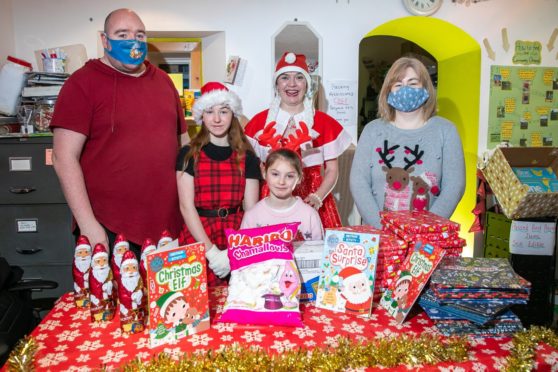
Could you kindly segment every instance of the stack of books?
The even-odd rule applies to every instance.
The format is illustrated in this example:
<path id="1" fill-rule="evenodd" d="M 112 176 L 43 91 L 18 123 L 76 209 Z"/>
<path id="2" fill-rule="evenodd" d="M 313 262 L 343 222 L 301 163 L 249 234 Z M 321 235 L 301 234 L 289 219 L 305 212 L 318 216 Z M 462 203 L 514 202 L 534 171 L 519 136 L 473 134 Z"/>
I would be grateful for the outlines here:
<path id="1" fill-rule="evenodd" d="M 506 258 L 489 258 L 445 257 L 431 277 L 430 288 L 421 295 L 419 303 L 435 323 L 437 328 L 445 335 L 457 335 L 472 334 L 480 336 L 507 336 L 523 329 L 520 319 L 508 309 L 511 305 L 520 304 L 526 304 L 529 298 L 531 284 L 526 280 L 514 272 Z"/>
<path id="2" fill-rule="evenodd" d="M 37 99 L 35 98 L 43 99 L 47 97 L 52 98 L 56 98 L 58 95 L 63 85 L 69 76 L 69 74 L 65 73 L 35 72 L 28 72 L 26 75 L 26 83 L 21 94 L 23 99 Z"/>
<path id="3" fill-rule="evenodd" d="M 466 243 L 465 239 L 459 237 L 460 224 L 426 211 L 384 211 L 380 213 L 383 230 L 390 232 L 406 242 L 408 246 L 413 246 L 418 241 L 434 243 L 445 250 L 445 256 L 460 256 Z"/>

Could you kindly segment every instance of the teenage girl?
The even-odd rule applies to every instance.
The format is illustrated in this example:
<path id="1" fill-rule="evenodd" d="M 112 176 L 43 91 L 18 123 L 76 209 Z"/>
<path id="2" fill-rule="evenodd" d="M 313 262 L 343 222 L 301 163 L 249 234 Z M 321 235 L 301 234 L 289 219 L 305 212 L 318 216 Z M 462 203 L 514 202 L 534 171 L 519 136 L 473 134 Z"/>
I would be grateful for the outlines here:
<path id="1" fill-rule="evenodd" d="M 182 148 L 177 159 L 177 179 L 180 208 L 186 225 L 179 237 L 180 244 L 199 242 L 205 243 L 208 264 L 208 285 L 221 284 L 230 271 L 227 249 L 227 244 L 224 229 L 229 228 L 239 229 L 245 209 L 250 209 L 259 199 L 259 182 L 261 178 L 259 161 L 244 134 L 238 118 L 241 113 L 241 102 L 237 95 L 218 82 L 209 82 L 201 88 L 202 95 L 193 106 L 194 119 L 202 125 L 199 133 L 192 140 L 189 145 Z"/>
<path id="2" fill-rule="evenodd" d="M 240 228 L 246 228 L 264 226 L 281 223 L 300 222 L 297 240 L 321 240 L 323 236 L 323 229 L 319 214 L 316 210 L 306 203 L 298 196 L 293 196 L 293 191 L 302 180 L 303 172 L 301 159 L 296 152 L 285 148 L 281 148 L 272 152 L 267 156 L 263 171 L 263 175 L 269 189 L 269 195 L 257 203 L 253 208 L 246 212 Z"/>

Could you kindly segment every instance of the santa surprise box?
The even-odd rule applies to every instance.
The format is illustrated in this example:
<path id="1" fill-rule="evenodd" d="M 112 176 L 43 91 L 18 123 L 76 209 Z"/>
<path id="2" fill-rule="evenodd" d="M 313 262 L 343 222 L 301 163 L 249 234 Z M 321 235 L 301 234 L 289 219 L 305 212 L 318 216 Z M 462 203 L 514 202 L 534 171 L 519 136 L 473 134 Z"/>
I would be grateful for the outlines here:
<path id="1" fill-rule="evenodd" d="M 147 255 L 147 287 L 149 310 L 149 322 L 148 326 L 150 347 L 154 347 L 168 343 L 172 343 L 181 338 L 209 329 L 209 313 L 207 279 L 207 272 L 205 256 L 205 248 L 203 243 L 195 243 L 190 245 L 176 247 L 172 245 L 156 250 Z"/>
<path id="2" fill-rule="evenodd" d="M 372 234 L 356 232 L 349 228 L 326 229 L 321 267 L 321 272 L 316 299 L 316 307 L 368 317 L 371 313 L 379 245 L 379 234 Z"/>
<path id="3" fill-rule="evenodd" d="M 558 192 L 542 192 L 530 191 L 529 185 L 522 183 L 514 172 L 512 168 L 531 167 L 551 168 L 554 174 L 558 174 L 558 147 L 525 147 L 523 148 L 497 148 L 482 171 L 487 181 L 502 207 L 504 214 L 510 219 L 554 216 L 558 216 Z"/>
<path id="4" fill-rule="evenodd" d="M 314 241 L 301 241 L 293 242 L 294 250 L 295 248 L 294 256 L 297 266 L 302 278 L 301 282 L 302 282 L 300 298 L 300 302 L 306 302 L 315 301 L 318 282 L 321 271 L 321 260 L 323 256 L 324 242 L 323 240 L 318 240 Z"/>

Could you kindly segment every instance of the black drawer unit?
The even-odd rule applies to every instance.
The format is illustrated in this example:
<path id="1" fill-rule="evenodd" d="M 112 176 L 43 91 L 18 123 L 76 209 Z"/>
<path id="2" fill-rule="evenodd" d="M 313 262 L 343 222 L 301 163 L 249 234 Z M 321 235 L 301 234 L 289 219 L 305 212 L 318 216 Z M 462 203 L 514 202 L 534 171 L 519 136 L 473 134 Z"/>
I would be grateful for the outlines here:
<path id="1" fill-rule="evenodd" d="M 71 274 L 71 268 L 73 257 L 74 238 L 71 232 L 72 222 L 71 213 L 67 205 L 51 162 L 52 144 L 52 137 L 34 137 L 32 138 L 0 138 L 0 255 L 6 258 L 10 264 L 21 266 L 24 270 L 24 278 L 53 280 L 59 284 L 57 289 L 38 292 L 33 297 L 57 297 L 72 290 L 73 282 Z"/>

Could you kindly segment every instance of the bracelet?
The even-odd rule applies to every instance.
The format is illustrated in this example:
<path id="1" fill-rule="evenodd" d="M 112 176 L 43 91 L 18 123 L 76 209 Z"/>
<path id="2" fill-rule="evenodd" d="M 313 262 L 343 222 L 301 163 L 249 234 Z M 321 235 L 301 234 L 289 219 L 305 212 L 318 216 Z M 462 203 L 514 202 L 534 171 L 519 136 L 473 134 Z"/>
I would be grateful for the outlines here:
<path id="1" fill-rule="evenodd" d="M 309 197 L 314 198 L 318 201 L 318 208 L 321 208 L 323 204 L 323 202 L 322 198 L 320 198 L 316 193 L 313 193 L 309 194 Z"/>

